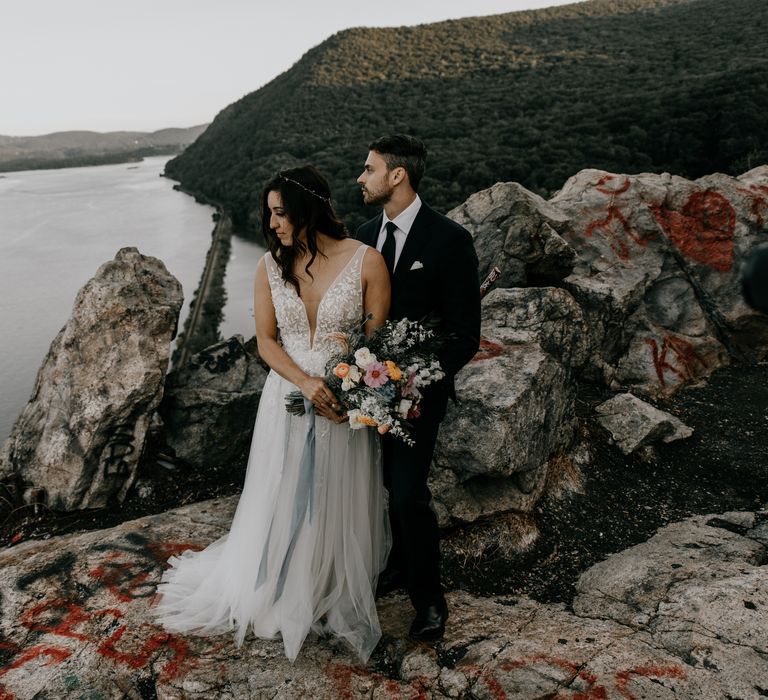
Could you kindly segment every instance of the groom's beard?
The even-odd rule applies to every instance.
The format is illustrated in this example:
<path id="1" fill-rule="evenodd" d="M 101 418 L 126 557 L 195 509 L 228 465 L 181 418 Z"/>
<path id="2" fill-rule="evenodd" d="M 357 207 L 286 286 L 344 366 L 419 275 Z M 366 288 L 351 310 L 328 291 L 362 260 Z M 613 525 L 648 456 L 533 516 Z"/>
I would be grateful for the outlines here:
<path id="1" fill-rule="evenodd" d="M 377 191 L 372 191 L 366 188 L 361 188 L 365 205 L 380 205 L 382 206 L 390 201 L 393 190 L 392 188 L 388 188 Z"/>

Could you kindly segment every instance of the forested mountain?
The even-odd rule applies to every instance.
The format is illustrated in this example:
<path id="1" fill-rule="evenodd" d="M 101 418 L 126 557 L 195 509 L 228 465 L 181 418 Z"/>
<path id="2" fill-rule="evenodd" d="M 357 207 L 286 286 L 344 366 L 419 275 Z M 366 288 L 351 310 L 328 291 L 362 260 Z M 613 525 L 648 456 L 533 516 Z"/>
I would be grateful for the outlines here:
<path id="1" fill-rule="evenodd" d="M 135 132 L 123 131 L 111 132 L 75 131 L 56 132 L 38 136 L 0 136 L 0 171 L 21 170 L 44 168 L 56 168 L 81 165 L 92 165 L 136 159 L 143 156 L 176 153 L 192 142 L 206 129 L 207 124 L 186 128 L 168 128 L 152 132 Z"/>
<path id="2" fill-rule="evenodd" d="M 352 228 L 367 217 L 356 182 L 371 139 L 388 132 L 405 131 L 422 137 L 431 152 L 422 189 L 423 197 L 444 212 L 493 182 L 513 180 L 544 195 L 559 188 L 567 177 L 586 166 L 618 172 L 666 171 L 692 177 L 715 171 L 736 174 L 768 160 L 768 3 L 764 0 L 591 0 L 567 6 L 402 28 L 349 29 L 332 36 L 267 85 L 225 108 L 198 140 L 168 164 L 165 172 L 189 189 L 223 204 L 240 224 L 256 224 L 260 186 L 279 167 L 312 162 L 330 177 L 337 206 Z"/>

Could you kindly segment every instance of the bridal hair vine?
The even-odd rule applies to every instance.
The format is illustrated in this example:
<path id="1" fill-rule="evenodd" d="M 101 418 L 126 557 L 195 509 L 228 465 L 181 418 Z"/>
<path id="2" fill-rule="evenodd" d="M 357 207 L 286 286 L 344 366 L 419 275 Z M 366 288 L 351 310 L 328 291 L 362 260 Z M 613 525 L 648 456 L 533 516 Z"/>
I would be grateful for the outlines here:
<path id="1" fill-rule="evenodd" d="M 329 205 L 331 204 L 331 197 L 324 197 L 318 193 L 299 182 L 293 179 L 286 176 L 281 173 L 279 177 L 288 182 L 290 182 L 298 186 L 307 192 Z"/>

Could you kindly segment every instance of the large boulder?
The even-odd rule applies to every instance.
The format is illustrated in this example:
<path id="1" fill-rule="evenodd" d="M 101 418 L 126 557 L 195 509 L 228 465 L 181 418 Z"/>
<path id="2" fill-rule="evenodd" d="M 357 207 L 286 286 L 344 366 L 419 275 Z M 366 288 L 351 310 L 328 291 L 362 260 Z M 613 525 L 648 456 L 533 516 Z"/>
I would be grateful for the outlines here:
<path id="1" fill-rule="evenodd" d="M 768 319 L 746 305 L 741 297 L 740 259 L 762 240 L 768 189 L 768 167 L 764 166 L 736 178 L 717 173 L 694 181 L 666 174 L 618 175 L 596 170 L 584 170 L 569 179 L 548 204 L 567 218 L 567 225 L 560 229 L 561 235 L 577 250 L 578 258 L 564 285 L 582 306 L 590 329 L 591 354 L 588 375 L 618 387 L 635 387 L 652 394 L 669 393 L 688 382 L 703 378 L 732 358 L 758 360 L 768 355 Z"/>
<path id="2" fill-rule="evenodd" d="M 649 394 L 669 394 L 685 384 L 702 380 L 732 359 L 758 361 L 768 356 L 768 317 L 745 305 L 740 284 L 741 262 L 749 251 L 765 240 L 765 223 L 768 216 L 768 166 L 758 167 L 736 178 L 717 173 L 694 181 L 667 174 L 620 175 L 588 168 L 571 177 L 548 202 L 515 183 L 500 183 L 473 195 L 448 215 L 472 231 L 482 278 L 496 265 L 501 271 L 496 287 L 512 288 L 554 285 L 569 291 L 581 308 L 584 331 L 578 355 L 586 358 L 584 377 L 602 382 L 615 389 L 634 388 Z M 521 299 L 509 298 L 512 310 Z M 540 317 L 557 311 L 541 309 Z"/>
<path id="3" fill-rule="evenodd" d="M 471 545 L 476 551 L 503 545 L 506 549 L 523 550 L 536 539 L 537 530 L 529 515 L 549 486 L 563 481 L 557 476 L 572 447 L 575 423 L 575 383 L 572 370 L 586 362 L 586 332 L 582 311 L 568 291 L 552 287 L 494 288 L 483 300 L 480 351 L 456 376 L 457 404 L 450 404 L 439 435 L 429 482 L 440 526 L 480 522 L 453 538 L 457 550 Z"/>
<path id="4" fill-rule="evenodd" d="M 181 285 L 160 260 L 141 254 L 134 246 L 120 249 L 113 260 L 103 264 L 76 296 L 71 317 L 56 336 L 38 372 L 32 396 L 18 418 L 0 454 L 0 477 L 20 480 L 24 487 L 44 492 L 44 499 L 53 510 L 103 507 L 113 500 L 121 501 L 134 480 L 150 420 L 161 399 L 170 350 L 183 300 Z"/>
<path id="5" fill-rule="evenodd" d="M 183 368 L 174 370 L 168 375 L 165 393 L 159 409 L 165 428 L 165 439 L 179 460 L 197 469 L 214 466 L 246 464 L 259 400 L 267 372 L 257 356 L 254 339 L 247 344 L 239 334 L 228 339 L 215 344 L 192 356 Z"/>

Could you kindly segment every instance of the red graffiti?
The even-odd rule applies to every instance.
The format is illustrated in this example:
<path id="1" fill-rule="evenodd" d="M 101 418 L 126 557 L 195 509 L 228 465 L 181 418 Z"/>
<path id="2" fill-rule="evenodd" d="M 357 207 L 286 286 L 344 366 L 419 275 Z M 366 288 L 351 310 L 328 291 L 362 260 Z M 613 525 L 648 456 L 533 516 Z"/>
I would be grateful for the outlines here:
<path id="1" fill-rule="evenodd" d="M 177 555 L 186 550 L 198 551 L 202 550 L 205 546 L 196 543 L 182 542 L 154 542 L 147 544 L 147 549 L 151 552 L 157 563 L 163 565 L 167 565 L 167 559 L 173 555 Z"/>
<path id="2" fill-rule="evenodd" d="M 85 634 L 74 631 L 75 627 L 89 620 L 90 616 L 85 612 L 81 606 L 63 599 L 55 599 L 50 601 L 44 601 L 28 609 L 22 614 L 20 623 L 32 631 L 43 632 L 76 639 L 87 642 L 88 638 Z M 116 616 L 122 616 L 122 612 L 118 611 Z M 63 611 L 63 616 L 56 612 Z"/>
<path id="3" fill-rule="evenodd" d="M 641 235 L 633 231 L 622 212 L 612 203 L 608 208 L 606 218 L 592 221 L 585 230 L 585 235 L 590 238 L 597 232 L 603 233 L 612 249 L 619 259 L 627 261 L 630 257 L 630 249 L 627 243 L 628 238 L 642 247 L 647 247 L 648 243 L 656 237 L 654 233 Z"/>
<path id="4" fill-rule="evenodd" d="M 503 687 L 493 673 L 491 669 L 487 667 L 483 668 L 473 664 L 464 664 L 461 669 L 468 677 L 476 682 L 482 682 L 494 700 L 505 700 L 507 696 Z"/>
<path id="5" fill-rule="evenodd" d="M 598 191 L 605 194 L 614 195 L 621 194 L 629 190 L 631 183 L 629 178 L 625 177 L 623 181 L 615 188 L 605 186 L 617 179 L 617 175 L 609 174 L 600 178 L 596 184 L 595 187 Z"/>
<path id="6" fill-rule="evenodd" d="M 138 597 L 137 589 L 141 586 L 151 586 L 154 590 L 154 584 L 144 583 L 151 573 L 144 567 L 140 567 L 135 562 L 125 561 L 115 561 L 124 555 L 120 552 L 112 552 L 105 557 L 104 562 L 90 571 L 90 576 L 102 583 L 122 602 L 130 602 L 133 598 Z"/>
<path id="7" fill-rule="evenodd" d="M 493 700 L 506 700 L 508 696 L 501 683 L 494 674 L 494 670 L 508 673 L 520 669 L 527 669 L 536 666 L 560 670 L 570 686 L 578 677 L 584 684 L 581 690 L 564 690 L 552 695 L 546 695 L 551 700 L 607 700 L 611 697 L 605 684 L 600 684 L 596 675 L 588 670 L 583 663 L 578 663 L 564 658 L 543 654 L 538 654 L 519 658 L 511 661 L 502 661 L 496 669 L 482 668 L 475 664 L 462 665 L 461 669 L 468 677 L 484 683 Z M 612 679 L 614 688 L 627 700 L 636 700 L 634 695 L 628 690 L 632 675 L 652 678 L 671 678 L 686 679 L 683 668 L 676 666 L 663 667 L 659 666 L 639 666 L 632 669 L 617 671 Z M 546 677 L 552 677 L 547 672 Z"/>
<path id="8" fill-rule="evenodd" d="M 700 371 L 706 371 L 708 364 L 696 350 L 690 342 L 668 334 L 662 340 L 662 344 L 660 349 L 655 338 L 646 338 L 645 342 L 651 348 L 652 362 L 659 382 L 662 387 L 667 387 L 665 372 L 669 371 L 683 381 L 698 376 Z"/>
<path id="9" fill-rule="evenodd" d="M 751 184 L 748 189 L 742 188 L 737 188 L 737 191 L 744 195 L 751 201 L 750 212 L 755 219 L 755 223 L 759 228 L 763 228 L 765 222 L 763 214 L 764 210 L 768 209 L 768 186 L 764 185 Z"/>
<path id="10" fill-rule="evenodd" d="M 629 682 L 632 675 L 650 678 L 664 678 L 668 677 L 682 679 L 686 678 L 684 670 L 680 667 L 673 666 L 669 667 L 647 666 L 640 666 L 632 669 L 616 673 L 615 680 L 615 686 L 618 692 L 627 700 L 634 700 L 634 697 L 628 689 Z"/>
<path id="11" fill-rule="evenodd" d="M 72 652 L 69 650 L 45 645 L 41 644 L 22 651 L 17 645 L 10 643 L 4 642 L 0 644 L 0 648 L 11 649 L 17 654 L 16 658 L 8 665 L 0 668 L 0 677 L 12 670 L 22 666 L 42 656 L 46 656 L 49 660 L 42 665 L 49 665 L 61 662 L 70 656 Z M 15 696 L 3 686 L 0 686 L 0 700 L 15 700 Z"/>
<path id="12" fill-rule="evenodd" d="M 706 265 L 719 272 L 728 272 L 733 266 L 733 238 L 736 218 L 733 206 L 723 195 L 713 191 L 693 192 L 680 213 L 661 206 L 652 206 L 651 208 L 659 224 L 675 247 L 688 259 Z"/>
<path id="13" fill-rule="evenodd" d="M 478 351 L 472 359 L 473 362 L 491 359 L 499 356 L 504 353 L 504 346 L 500 344 L 491 341 L 485 338 L 481 337 L 480 344 Z"/>
<path id="14" fill-rule="evenodd" d="M 120 651 L 114 647 L 120 640 L 128 629 L 127 625 L 122 625 L 96 648 L 97 653 L 136 669 L 145 667 L 155 655 L 160 648 L 166 646 L 174 652 L 174 657 L 162 667 L 160 674 L 162 678 L 170 680 L 179 676 L 181 672 L 181 666 L 187 659 L 189 652 L 186 643 L 165 632 L 157 633 L 144 642 L 140 650 L 136 653 L 128 651 Z M 141 625 L 142 629 L 150 625 Z"/>
<path id="15" fill-rule="evenodd" d="M 174 679 L 198 664 L 197 658 L 191 658 L 187 644 L 177 637 L 144 622 L 136 629 L 124 623 L 124 611 L 118 608 L 90 610 L 64 597 L 35 601 L 20 614 L 20 624 L 35 635 L 48 634 L 92 645 L 98 654 L 133 669 L 143 668 L 166 650 L 170 650 L 170 658 L 160 670 L 162 679 Z M 198 550 L 203 547 L 194 543 L 172 542 L 149 543 L 140 533 L 128 533 L 125 544 L 99 544 L 93 549 L 104 552 L 101 562 L 89 571 L 91 582 L 97 582 L 84 588 L 93 591 L 103 586 L 122 603 L 132 603 L 138 598 L 147 598 L 155 589 L 150 579 L 158 564 L 165 564 L 170 556 L 189 549 Z M 0 671 L 1 676 L 39 656 L 48 656 L 48 663 L 57 663 L 71 655 L 74 650 L 39 644 L 28 649 L 12 641 L 0 641 L 0 650 L 5 652 Z M 75 555 L 70 555 L 55 566 L 49 565 L 20 578 L 17 584 L 21 591 L 40 579 L 57 578 L 58 586 L 66 591 L 77 583 L 71 578 Z M 13 694 L 4 686 L 0 686 L 0 700 L 13 700 Z M 105 617 L 114 618 L 107 621 L 108 635 L 105 639 L 98 631 L 105 628 L 105 623 L 93 624 Z M 212 652 L 222 648 L 226 645 L 220 641 L 210 647 Z M 226 665 L 219 663 L 219 674 L 226 674 Z M 85 590 L 81 584 L 77 584 L 77 591 Z"/>
<path id="16" fill-rule="evenodd" d="M 597 677 L 580 664 L 561 658 L 548 655 L 535 655 L 501 663 L 498 667 L 502 670 L 508 672 L 518 668 L 529 667 L 535 665 L 545 665 L 559 669 L 564 672 L 571 681 L 577 678 L 581 679 L 586 685 L 586 689 L 566 696 L 559 693 L 553 696 L 552 700 L 559 700 L 569 697 L 573 700 L 603 700 L 608 697 L 605 687 L 597 684 Z"/>
<path id="17" fill-rule="evenodd" d="M 326 669 L 327 675 L 335 682 L 339 700 L 350 700 L 354 697 L 352 685 L 353 678 L 359 678 L 374 681 L 378 687 L 382 687 L 389 692 L 392 700 L 427 700 L 428 696 L 426 692 L 428 685 L 428 679 L 420 677 L 414 679 L 404 688 L 396 681 L 377 673 L 371 672 L 364 669 L 343 664 L 331 663 Z M 403 695 L 403 691 L 407 691 L 407 695 Z"/>

